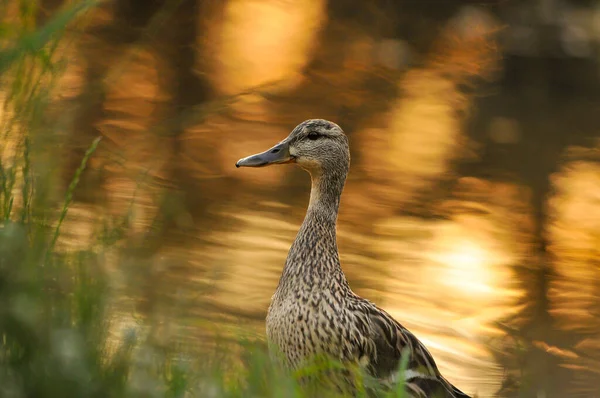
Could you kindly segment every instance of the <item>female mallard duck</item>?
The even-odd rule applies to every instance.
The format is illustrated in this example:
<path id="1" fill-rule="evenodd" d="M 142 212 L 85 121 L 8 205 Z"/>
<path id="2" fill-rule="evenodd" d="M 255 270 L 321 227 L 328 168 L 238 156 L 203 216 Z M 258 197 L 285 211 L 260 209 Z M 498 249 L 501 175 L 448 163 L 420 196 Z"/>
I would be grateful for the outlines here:
<path id="1" fill-rule="evenodd" d="M 313 355 L 324 354 L 345 362 L 357 363 L 379 380 L 390 382 L 397 373 L 402 352 L 409 352 L 408 368 L 404 375 L 408 391 L 415 397 L 469 398 L 441 375 L 430 353 L 415 336 L 377 306 L 353 293 L 341 268 L 336 241 L 336 224 L 339 205 L 350 162 L 348 139 L 339 126 L 326 120 L 314 119 L 299 124 L 288 137 L 269 150 L 239 160 L 235 167 L 258 167 L 286 163 L 296 163 L 311 174 L 312 185 L 307 214 L 289 253 L 277 288 L 270 305 L 266 321 L 267 334 L 270 347 L 276 346 L 283 355 L 289 367 L 294 368 Z"/>

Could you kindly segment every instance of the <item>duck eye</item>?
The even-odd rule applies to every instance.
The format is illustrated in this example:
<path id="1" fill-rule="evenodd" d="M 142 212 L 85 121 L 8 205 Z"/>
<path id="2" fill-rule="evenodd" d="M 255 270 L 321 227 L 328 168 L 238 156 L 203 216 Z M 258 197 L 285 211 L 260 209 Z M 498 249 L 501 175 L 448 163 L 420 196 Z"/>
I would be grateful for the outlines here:
<path id="1" fill-rule="evenodd" d="M 309 138 L 307 139 L 313 140 L 313 141 L 318 139 L 322 137 L 322 135 L 321 135 L 316 132 L 310 132 L 307 137 Z"/>

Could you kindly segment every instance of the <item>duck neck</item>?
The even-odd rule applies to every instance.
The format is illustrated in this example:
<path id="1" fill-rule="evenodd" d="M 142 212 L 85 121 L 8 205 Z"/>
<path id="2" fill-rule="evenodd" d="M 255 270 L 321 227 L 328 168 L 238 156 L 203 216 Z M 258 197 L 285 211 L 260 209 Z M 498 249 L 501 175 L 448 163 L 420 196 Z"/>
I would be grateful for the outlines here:
<path id="1" fill-rule="evenodd" d="M 341 195 L 344 187 L 346 176 L 335 173 L 316 173 L 311 175 L 311 179 L 312 183 L 309 203 L 306 216 L 303 225 L 317 220 L 330 226 L 335 237 L 335 231 Z"/>
<path id="2" fill-rule="evenodd" d="M 330 287 L 334 284 L 349 289 L 346 279 L 340 266 L 336 237 L 336 224 L 341 194 L 345 183 L 346 173 L 324 173 L 311 173 L 312 184 L 310 200 L 305 218 L 295 240 L 290 249 L 280 283 L 280 288 L 290 288 L 297 290 Z"/>

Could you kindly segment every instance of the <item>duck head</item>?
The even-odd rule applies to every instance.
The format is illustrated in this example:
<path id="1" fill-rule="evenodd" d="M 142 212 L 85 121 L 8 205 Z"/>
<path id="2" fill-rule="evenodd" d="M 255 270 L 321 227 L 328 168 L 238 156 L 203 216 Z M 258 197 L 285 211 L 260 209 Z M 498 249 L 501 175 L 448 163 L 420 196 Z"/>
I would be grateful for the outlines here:
<path id="1" fill-rule="evenodd" d="M 241 159 L 236 163 L 236 167 L 262 167 L 277 164 L 296 163 L 312 175 L 317 176 L 327 173 L 341 174 L 345 175 L 348 170 L 350 159 L 348 140 L 342 129 L 335 123 L 320 119 L 311 119 L 303 122 L 294 128 L 288 137 L 273 147 L 261 153 L 255 154 Z"/>

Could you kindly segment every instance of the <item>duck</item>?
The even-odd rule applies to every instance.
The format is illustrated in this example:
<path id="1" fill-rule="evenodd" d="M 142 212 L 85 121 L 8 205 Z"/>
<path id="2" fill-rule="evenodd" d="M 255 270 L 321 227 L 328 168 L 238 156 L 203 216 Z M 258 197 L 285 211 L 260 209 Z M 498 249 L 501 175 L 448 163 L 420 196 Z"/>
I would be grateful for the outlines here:
<path id="1" fill-rule="evenodd" d="M 349 140 L 340 126 L 333 122 L 322 119 L 309 119 L 297 125 L 285 139 L 266 151 L 245 157 L 237 161 L 236 167 L 262 167 L 285 164 L 296 164 L 309 173 L 311 178 L 310 197 L 305 217 L 291 246 L 277 287 L 272 297 L 266 317 L 266 332 L 269 351 L 278 353 L 287 369 L 298 369 L 312 357 L 325 355 L 343 363 L 355 364 L 376 380 L 387 385 L 398 383 L 399 373 L 404 379 L 404 387 L 408 395 L 415 398 L 471 398 L 442 376 L 432 355 L 417 337 L 377 305 L 353 292 L 341 267 L 336 237 L 337 221 L 340 201 L 350 166 Z M 409 355 L 404 372 L 398 372 L 403 355 Z"/>

